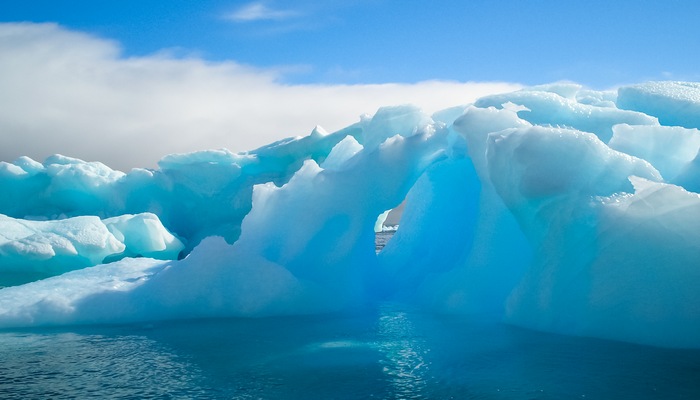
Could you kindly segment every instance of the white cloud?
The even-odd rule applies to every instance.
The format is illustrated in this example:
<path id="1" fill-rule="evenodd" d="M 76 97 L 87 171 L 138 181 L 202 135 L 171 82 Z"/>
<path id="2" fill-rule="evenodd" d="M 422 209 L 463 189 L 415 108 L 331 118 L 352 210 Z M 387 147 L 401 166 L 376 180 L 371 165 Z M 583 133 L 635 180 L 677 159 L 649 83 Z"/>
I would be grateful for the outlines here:
<path id="1" fill-rule="evenodd" d="M 301 15 L 298 11 L 290 10 L 280 10 L 271 8 L 262 2 L 252 2 L 241 7 L 228 15 L 224 18 L 238 22 L 245 22 L 267 20 L 283 20 L 300 16 Z"/>
<path id="2" fill-rule="evenodd" d="M 285 137 L 308 134 L 317 123 L 332 132 L 357 121 L 362 113 L 373 114 L 379 106 L 412 103 L 430 112 L 455 105 L 468 103 L 486 94 L 515 90 L 520 86 L 504 83 L 468 83 L 432 81 L 409 84 L 353 85 L 290 85 L 277 82 L 278 72 L 247 67 L 233 62 L 209 63 L 197 58 L 177 59 L 162 54 L 144 57 L 122 58 L 118 44 L 82 33 L 67 30 L 53 24 L 0 24 L 0 161 L 11 161 L 24 154 L 40 161 L 55 152 L 88 160 L 98 160 L 122 170 L 137 166 L 153 167 L 164 154 L 225 147 L 235 151 L 249 150 Z"/>

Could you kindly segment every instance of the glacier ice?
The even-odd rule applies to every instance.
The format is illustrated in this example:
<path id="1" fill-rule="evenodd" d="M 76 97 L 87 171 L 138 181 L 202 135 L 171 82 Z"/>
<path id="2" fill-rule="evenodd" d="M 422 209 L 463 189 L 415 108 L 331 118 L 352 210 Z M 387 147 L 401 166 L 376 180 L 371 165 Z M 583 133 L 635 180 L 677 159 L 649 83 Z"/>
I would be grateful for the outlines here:
<path id="1" fill-rule="evenodd" d="M 329 133 L 317 126 L 307 137 L 290 138 L 244 153 L 214 150 L 164 156 L 156 170 L 113 171 L 105 165 L 56 155 L 41 163 L 27 158 L 0 163 L 0 280 L 11 286 L 0 289 L 0 327 L 131 322 L 179 318 L 287 315 L 353 310 L 383 300 L 410 302 L 432 310 L 464 314 L 466 318 L 494 318 L 533 329 L 672 347 L 700 347 L 700 241 L 696 228 L 700 222 L 700 136 L 697 129 L 698 83 L 651 82 L 600 92 L 569 83 L 536 86 L 512 93 L 487 97 L 428 116 L 413 106 L 388 106 L 340 131 Z M 404 205 L 399 229 L 381 252 L 375 254 L 374 231 L 380 231 L 388 210 Z"/>
<path id="2" fill-rule="evenodd" d="M 695 160 L 700 150 L 700 131 L 696 129 L 691 129 L 675 126 L 653 126 L 620 124 L 613 127 L 613 136 L 609 143 L 609 147 L 648 161 L 657 168 L 667 182 L 676 183 L 689 189 L 698 191 L 697 180 L 693 177 L 698 173 Z"/>
<path id="3" fill-rule="evenodd" d="M 616 103 L 620 109 L 637 111 L 656 116 L 663 125 L 672 126 L 679 126 L 687 128 L 700 128 L 700 82 L 672 82 L 650 82 L 622 87 L 618 91 L 618 98 Z"/>
<path id="4" fill-rule="evenodd" d="M 487 96 L 477 100 L 474 105 L 481 108 L 492 107 L 499 108 L 508 103 L 519 105 L 526 108 L 518 112 L 519 117 L 534 124 L 548 126 L 569 127 L 596 134 L 602 141 L 608 141 L 612 135 L 612 125 L 623 123 L 639 125 L 657 124 L 657 118 L 649 115 L 634 111 L 620 109 L 611 104 L 603 103 L 587 104 L 591 101 L 581 102 L 576 98 L 577 88 L 564 85 L 552 85 L 531 88 L 512 93 Z M 600 99 L 605 98 L 601 93 Z M 591 97 L 589 93 L 586 97 Z"/>
<path id="5" fill-rule="evenodd" d="M 149 213 L 135 215 L 123 215 L 102 220 L 95 216 L 81 216 L 57 220 L 35 221 L 13 218 L 0 214 L 0 286 L 61 274 L 68 271 L 118 260 L 127 257 L 141 256 L 159 259 L 176 259 L 184 246 L 180 241 L 163 227 L 156 215 Z"/>

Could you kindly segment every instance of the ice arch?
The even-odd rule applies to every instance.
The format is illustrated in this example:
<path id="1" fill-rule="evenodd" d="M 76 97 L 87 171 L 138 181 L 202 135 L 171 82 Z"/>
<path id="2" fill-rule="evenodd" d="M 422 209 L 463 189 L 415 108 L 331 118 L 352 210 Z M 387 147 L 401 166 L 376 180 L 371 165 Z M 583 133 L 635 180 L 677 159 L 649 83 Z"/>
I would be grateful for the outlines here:
<path id="1" fill-rule="evenodd" d="M 443 311 L 504 317 L 511 323 L 543 330 L 675 347 L 700 347 L 698 220 L 698 133 L 690 113 L 673 119 L 673 104 L 693 110 L 698 96 L 697 84 L 655 83 L 612 92 L 596 92 L 565 84 L 536 87 L 512 94 L 485 98 L 470 106 L 452 108 L 431 117 L 410 106 L 385 108 L 341 131 L 329 134 L 318 128 L 305 138 L 292 138 L 241 155 L 217 150 L 165 157 L 156 171 L 138 169 L 123 175 L 100 164 L 56 156 L 41 164 L 27 159 L 0 164 L 0 212 L 16 219 L 77 217 L 89 213 L 105 218 L 126 212 L 151 212 L 192 251 L 184 260 L 127 259 L 0 290 L 0 326 L 102 323 L 216 316 L 257 316 L 349 310 L 380 299 L 407 301 Z M 376 256 L 372 241 L 377 216 L 407 198 L 401 229 L 383 252 Z M 670 121 L 684 122 L 685 128 L 664 126 Z"/>

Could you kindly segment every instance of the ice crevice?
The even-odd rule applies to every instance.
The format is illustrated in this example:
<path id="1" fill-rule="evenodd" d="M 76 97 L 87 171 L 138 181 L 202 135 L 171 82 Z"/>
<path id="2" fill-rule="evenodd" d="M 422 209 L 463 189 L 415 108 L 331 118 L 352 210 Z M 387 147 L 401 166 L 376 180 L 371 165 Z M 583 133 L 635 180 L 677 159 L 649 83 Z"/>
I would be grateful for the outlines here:
<path id="1" fill-rule="evenodd" d="M 25 157 L 0 166 L 0 287 L 0 328 L 107 323 L 210 317 L 254 317 L 348 311 L 388 299 L 470 318 L 493 318 L 533 329 L 671 347 L 700 347 L 700 253 L 699 136 L 693 110 L 700 109 L 700 86 L 694 83 L 650 82 L 601 93 L 573 84 L 544 85 L 494 96 L 429 115 L 412 106 L 388 106 L 346 128 L 330 133 L 317 126 L 308 136 L 287 139 L 238 155 L 223 149 L 165 156 L 156 170 L 113 171 L 104 164 L 55 155 L 41 163 Z M 401 205 L 400 228 L 380 252 L 375 252 L 375 232 L 381 232 L 389 211 Z"/>

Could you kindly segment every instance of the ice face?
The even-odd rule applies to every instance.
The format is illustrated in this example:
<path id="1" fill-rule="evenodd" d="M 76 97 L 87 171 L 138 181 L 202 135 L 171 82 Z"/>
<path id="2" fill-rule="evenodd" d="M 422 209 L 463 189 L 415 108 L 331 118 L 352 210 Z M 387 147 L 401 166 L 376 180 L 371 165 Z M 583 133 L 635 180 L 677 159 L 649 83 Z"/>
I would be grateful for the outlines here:
<path id="1" fill-rule="evenodd" d="M 687 128 L 700 128 L 700 83 L 694 82 L 648 82 L 646 83 L 623 87 L 618 90 L 617 104 L 620 109 L 633 110 L 656 116 L 663 125 L 674 126 L 679 126 Z"/>
<path id="2" fill-rule="evenodd" d="M 635 190 L 633 194 L 617 195 L 592 201 L 574 214 L 552 226 L 541 244 L 531 268 L 509 299 L 507 319 L 514 323 L 543 330 L 677 347 L 697 347 L 697 337 L 700 327 L 697 311 L 700 295 L 696 289 L 700 276 L 696 261 L 700 253 L 696 244 L 698 234 L 692 227 L 700 216 L 699 203 L 700 197 L 677 186 L 631 177 Z M 545 251 L 549 246 L 557 246 L 558 252 Z"/>
<path id="3" fill-rule="evenodd" d="M 16 219 L 0 214 L 0 286 L 28 281 L 40 277 L 58 275 L 68 271 L 118 260 L 127 257 L 141 256 L 160 259 L 177 259 L 179 253 L 184 247 L 181 242 L 163 227 L 156 215 L 148 213 L 134 215 L 125 215 L 102 220 L 94 216 L 83 216 L 51 221 L 35 221 Z"/>
<path id="4" fill-rule="evenodd" d="M 56 155 L 42 163 L 25 158 L 0 165 L 0 210 L 3 223 L 0 265 L 20 265 L 36 269 L 54 263 L 57 276 L 39 280 L 25 271 L 24 281 L 37 281 L 0 290 L 0 327 L 125 322 L 175 318 L 284 315 L 350 310 L 384 299 L 414 303 L 428 309 L 466 314 L 464 318 L 496 318 L 534 329 L 673 347 L 700 347 L 700 245 L 696 227 L 700 221 L 700 140 L 693 117 L 698 106 L 697 83 L 659 82 L 620 88 L 617 93 L 591 91 L 574 84 L 543 85 L 509 94 L 482 98 L 472 105 L 454 107 L 428 116 L 412 106 L 387 107 L 338 132 L 328 133 L 318 126 L 308 137 L 291 138 L 242 154 L 219 150 L 165 156 L 156 170 L 135 169 L 126 174 L 95 164 Z M 388 210 L 405 203 L 398 231 L 379 254 L 374 253 L 374 236 Z"/>
<path id="5" fill-rule="evenodd" d="M 684 181 L 684 177 L 689 174 L 695 174 L 694 161 L 700 149 L 700 131 L 696 129 L 688 129 L 676 126 L 672 127 L 666 126 L 631 126 L 624 123 L 613 127 L 614 134 L 609 144 L 611 148 L 647 160 L 658 169 L 666 181 L 674 183 L 680 182 L 693 185 L 693 179 L 688 179 Z"/>

